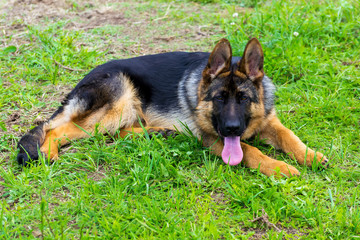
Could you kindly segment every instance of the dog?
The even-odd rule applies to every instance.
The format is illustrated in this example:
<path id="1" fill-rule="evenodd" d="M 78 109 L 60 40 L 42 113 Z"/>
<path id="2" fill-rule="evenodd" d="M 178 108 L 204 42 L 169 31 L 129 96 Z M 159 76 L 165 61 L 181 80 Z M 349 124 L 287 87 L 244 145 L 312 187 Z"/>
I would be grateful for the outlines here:
<path id="1" fill-rule="evenodd" d="M 39 151 L 52 160 L 58 159 L 58 147 L 67 144 L 72 140 L 88 137 L 97 127 L 100 132 L 113 134 L 117 133 L 121 138 L 131 133 L 140 133 L 144 130 L 166 134 L 182 129 L 181 125 L 186 125 L 198 138 L 228 165 L 236 165 L 242 162 L 247 167 L 257 169 L 265 175 L 288 176 L 301 174 L 295 167 L 269 157 L 256 148 L 242 141 L 256 136 L 288 154 L 300 164 L 312 166 L 313 160 L 326 166 L 328 160 L 324 155 L 309 148 L 290 130 L 283 126 L 276 116 L 274 105 L 274 96 L 275 88 L 270 78 L 264 74 L 263 66 L 264 56 L 260 42 L 255 38 L 248 41 L 242 57 L 233 57 L 231 45 L 228 40 L 222 39 L 218 42 L 211 53 L 201 52 L 172 52 L 111 61 L 97 67 L 84 77 L 68 95 L 54 114 L 49 119 L 31 130 L 21 138 L 18 144 L 19 152 L 17 156 L 18 163 L 26 166 L 31 161 L 39 158 Z"/>

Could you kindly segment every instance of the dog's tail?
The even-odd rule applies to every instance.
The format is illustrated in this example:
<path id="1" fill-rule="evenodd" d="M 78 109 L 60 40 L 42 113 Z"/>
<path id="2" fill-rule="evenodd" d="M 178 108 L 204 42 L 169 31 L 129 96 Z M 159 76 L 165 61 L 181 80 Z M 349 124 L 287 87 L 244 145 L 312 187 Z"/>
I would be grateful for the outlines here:
<path id="1" fill-rule="evenodd" d="M 17 145 L 19 152 L 17 156 L 17 160 L 20 165 L 27 166 L 30 161 L 39 159 L 40 148 L 45 140 L 46 134 L 50 129 L 50 124 L 57 115 L 63 111 L 63 106 L 67 101 L 67 96 L 62 104 L 52 116 L 46 121 L 42 122 L 32 129 L 21 138 Z"/>
<path id="2" fill-rule="evenodd" d="M 17 156 L 17 160 L 19 164 L 26 166 L 29 163 L 30 159 L 35 160 L 39 159 L 39 150 L 45 139 L 46 132 L 45 127 L 47 124 L 47 122 L 43 122 L 31 130 L 26 134 L 22 137 L 18 143 L 19 152 Z"/>

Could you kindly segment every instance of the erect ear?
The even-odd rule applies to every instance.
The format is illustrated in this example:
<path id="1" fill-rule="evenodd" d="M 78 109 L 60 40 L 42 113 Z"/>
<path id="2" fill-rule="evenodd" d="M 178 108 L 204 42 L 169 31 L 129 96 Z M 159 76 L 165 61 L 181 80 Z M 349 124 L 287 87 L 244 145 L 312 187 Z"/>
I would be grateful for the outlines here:
<path id="1" fill-rule="evenodd" d="M 209 75 L 211 79 L 212 79 L 221 73 L 230 70 L 232 55 L 232 51 L 231 46 L 228 40 L 226 39 L 221 39 L 217 44 L 211 54 L 209 58 L 208 63 L 205 69 L 204 70 L 204 74 Z"/>
<path id="2" fill-rule="evenodd" d="M 263 66 L 264 57 L 263 55 L 263 51 L 259 41 L 255 38 L 252 38 L 247 44 L 245 48 L 244 53 L 242 58 L 238 64 L 239 68 L 239 71 L 245 74 L 248 78 L 254 82 L 258 81 L 262 79 L 264 75 Z"/>

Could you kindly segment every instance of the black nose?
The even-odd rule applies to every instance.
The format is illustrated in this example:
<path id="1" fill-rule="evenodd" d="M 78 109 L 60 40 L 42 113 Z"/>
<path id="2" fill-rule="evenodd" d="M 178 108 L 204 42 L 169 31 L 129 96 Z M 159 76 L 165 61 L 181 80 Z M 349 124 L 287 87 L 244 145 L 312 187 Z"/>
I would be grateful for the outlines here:
<path id="1" fill-rule="evenodd" d="M 239 133 L 240 129 L 240 121 L 238 120 L 230 120 L 225 123 L 225 128 L 228 135 L 237 135 Z"/>

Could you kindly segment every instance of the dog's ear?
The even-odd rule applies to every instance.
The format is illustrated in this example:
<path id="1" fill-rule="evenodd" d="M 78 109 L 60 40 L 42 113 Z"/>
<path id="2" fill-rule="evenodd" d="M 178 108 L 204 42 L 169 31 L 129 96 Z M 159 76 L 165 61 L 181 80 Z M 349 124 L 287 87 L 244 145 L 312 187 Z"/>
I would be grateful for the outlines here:
<path id="1" fill-rule="evenodd" d="M 259 41 L 255 38 L 252 38 L 246 45 L 242 59 L 238 62 L 239 71 L 243 73 L 251 80 L 255 83 L 256 82 L 261 81 L 264 75 L 263 67 L 264 57 L 262 48 Z"/>
<path id="2" fill-rule="evenodd" d="M 223 72 L 229 71 L 231 66 L 232 52 L 231 46 L 228 40 L 226 39 L 221 39 L 217 44 L 211 54 L 209 58 L 208 63 L 203 73 L 206 75 L 210 76 L 211 79 L 215 78 L 218 75 Z"/>

